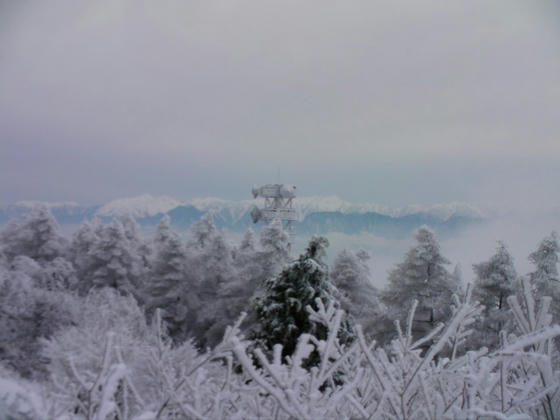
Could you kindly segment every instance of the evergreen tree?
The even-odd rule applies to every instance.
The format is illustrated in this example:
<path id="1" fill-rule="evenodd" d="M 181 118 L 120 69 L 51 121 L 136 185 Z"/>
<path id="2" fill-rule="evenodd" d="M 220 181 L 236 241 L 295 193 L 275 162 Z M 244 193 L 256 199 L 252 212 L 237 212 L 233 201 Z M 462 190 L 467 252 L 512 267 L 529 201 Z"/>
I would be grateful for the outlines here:
<path id="1" fill-rule="evenodd" d="M 193 330 L 199 346 L 204 347 L 212 346 L 218 343 L 222 336 L 224 327 L 231 323 L 232 319 L 226 318 L 226 311 L 227 300 L 223 299 L 223 290 L 231 284 L 236 276 L 233 257 L 234 251 L 227 238 L 225 232 L 217 230 L 211 213 L 208 213 L 189 229 L 189 240 L 187 248 L 191 256 L 191 260 L 189 270 L 194 279 L 192 284 L 193 288 L 187 292 L 196 303 L 194 310 L 196 314 L 196 326 Z"/>
<path id="2" fill-rule="evenodd" d="M 58 257 L 64 256 L 68 248 L 68 242 L 60 232 L 59 226 L 47 207 L 42 204 L 33 208 L 32 212 L 24 217 L 22 223 L 12 222 L 0 233 L 0 241 L 3 245 L 5 256 L 10 260 L 19 255 L 23 255 L 33 259 L 40 263 L 53 260 Z"/>
<path id="3" fill-rule="evenodd" d="M 450 262 L 440 253 L 440 247 L 432 231 L 427 226 L 423 226 L 418 229 L 415 237 L 417 244 L 407 252 L 403 262 L 399 263 L 396 268 L 391 271 L 388 278 L 389 284 L 382 293 L 382 300 L 388 307 L 391 318 L 405 321 L 414 299 L 418 300 L 414 329 L 420 332 L 433 327 L 436 323 L 446 321 L 451 313 L 452 294 L 456 292 L 456 284 L 446 267 Z"/>
<path id="4" fill-rule="evenodd" d="M 558 270 L 559 255 L 560 249 L 556 232 L 552 232 L 550 236 L 544 238 L 540 243 L 537 250 L 529 255 L 529 259 L 535 266 L 535 270 L 529 274 L 530 279 L 534 287 L 539 291 L 544 291 L 550 283 L 559 283 L 560 281 Z"/>
<path id="5" fill-rule="evenodd" d="M 266 285 L 265 295 L 256 302 L 256 308 L 258 327 L 256 334 L 257 342 L 270 349 L 277 343 L 283 344 L 283 355 L 289 355 L 294 351 L 299 336 L 304 333 L 311 333 L 320 339 L 326 338 L 326 327 L 311 320 L 306 309 L 307 305 L 317 310 L 315 299 L 320 298 L 326 305 L 330 302 L 336 302 L 334 286 L 330 283 L 326 266 L 322 259 L 325 253 L 325 249 L 328 245 L 328 239 L 321 237 L 314 237 L 310 241 L 306 250 L 296 261 L 286 268 L 275 278 L 268 281 Z M 308 363 L 313 364 L 314 357 Z"/>
<path id="6" fill-rule="evenodd" d="M 185 247 L 178 234 L 171 228 L 169 216 L 165 216 L 159 224 L 154 237 L 154 247 L 155 253 L 146 288 L 146 304 L 149 315 L 153 314 L 156 308 L 163 308 L 163 317 L 169 329 L 170 336 L 176 340 L 183 341 L 186 337 L 188 327 L 192 327 L 192 321 L 187 319 L 190 310 L 194 305 L 195 297 L 195 291 L 190 288 L 190 284 L 187 253 Z"/>
<path id="7" fill-rule="evenodd" d="M 263 296 L 266 281 L 276 276 L 287 262 L 289 241 L 281 223 L 274 222 L 262 229 L 259 244 L 255 242 L 254 234 L 251 229 L 245 234 L 238 248 L 235 249 L 233 264 L 233 277 L 219 289 L 218 300 L 222 302 L 220 306 L 224 312 L 216 325 L 221 334 L 226 327 L 231 324 L 232 320 L 237 319 L 244 310 L 247 314 L 243 326 L 251 335 L 256 325 L 256 315 L 253 302 Z"/>
<path id="8" fill-rule="evenodd" d="M 190 227 L 189 232 L 190 241 L 188 246 L 200 249 L 204 249 L 210 240 L 216 235 L 217 231 L 214 221 L 212 213 L 208 212 L 198 221 Z"/>
<path id="9" fill-rule="evenodd" d="M 256 247 L 256 242 L 255 235 L 253 229 L 249 228 L 243 237 L 238 248 L 239 253 L 240 252 L 245 253 L 251 254 L 250 253 L 255 251 Z"/>
<path id="10" fill-rule="evenodd" d="M 560 249 L 556 232 L 552 232 L 549 236 L 545 237 L 540 243 L 537 250 L 529 255 L 529 259 L 535 266 L 535 270 L 529 274 L 529 277 L 535 293 L 537 300 L 539 300 L 544 296 L 550 296 L 552 299 L 551 312 L 554 323 L 560 323 L 560 279 L 558 271 L 559 253 Z"/>
<path id="11" fill-rule="evenodd" d="M 366 333 L 373 334 L 377 329 L 377 324 L 381 322 L 386 309 L 379 299 L 379 292 L 373 285 L 371 281 L 371 275 L 368 262 L 371 257 L 366 251 L 360 251 L 356 253 L 351 251 L 343 250 L 335 259 L 332 270 L 330 274 L 332 282 L 340 292 L 340 298 L 341 306 L 355 321 L 363 326 Z"/>
<path id="12" fill-rule="evenodd" d="M 69 252 L 70 260 L 76 271 L 77 281 L 76 288 L 81 295 L 86 295 L 92 286 L 91 275 L 95 267 L 95 259 L 90 252 L 100 239 L 99 236 L 101 229 L 100 223 L 96 220 L 93 222 L 83 222 L 78 229 L 73 235 Z"/>
<path id="13" fill-rule="evenodd" d="M 473 299 L 478 301 L 483 305 L 484 309 L 475 329 L 473 340 L 476 345 L 494 348 L 499 344 L 499 333 L 508 325 L 509 315 L 509 306 L 506 298 L 516 294 L 517 274 L 513 264 L 513 259 L 503 242 L 499 242 L 496 252 L 488 261 L 473 265 L 476 277 L 473 290 Z"/>
<path id="14" fill-rule="evenodd" d="M 145 269 L 149 269 L 151 265 L 152 250 L 148 242 L 143 239 L 140 234 L 140 227 L 134 218 L 130 215 L 126 215 L 119 218 L 121 223 L 122 223 L 125 235 L 134 249 L 136 253 L 140 258 Z"/>
<path id="15" fill-rule="evenodd" d="M 253 271 L 254 279 L 250 286 L 254 292 L 253 297 L 260 297 L 264 291 L 265 282 L 277 276 L 289 261 L 290 255 L 290 248 L 289 237 L 282 225 L 281 221 L 276 220 L 264 227 L 261 231 L 259 241 L 260 247 L 254 255 L 255 271 Z"/>
<path id="16" fill-rule="evenodd" d="M 40 355 L 41 346 L 40 339 L 49 337 L 57 330 L 71 325 L 78 311 L 78 303 L 72 295 L 65 293 L 49 291 L 35 287 L 36 279 L 30 276 L 42 276 L 41 267 L 31 257 L 19 256 L 14 259 L 11 270 L 0 269 L 0 363 L 13 369 L 23 376 L 33 378 L 42 378 L 45 373 L 46 361 Z"/>
<path id="17" fill-rule="evenodd" d="M 120 220 L 114 220 L 110 225 L 100 226 L 97 234 L 98 238 L 92 245 L 88 253 L 90 258 L 89 271 L 83 281 L 87 281 L 91 287 L 112 287 L 123 293 L 131 293 L 140 300 L 145 275 L 142 262 L 133 243 L 126 237 L 125 230 Z"/>

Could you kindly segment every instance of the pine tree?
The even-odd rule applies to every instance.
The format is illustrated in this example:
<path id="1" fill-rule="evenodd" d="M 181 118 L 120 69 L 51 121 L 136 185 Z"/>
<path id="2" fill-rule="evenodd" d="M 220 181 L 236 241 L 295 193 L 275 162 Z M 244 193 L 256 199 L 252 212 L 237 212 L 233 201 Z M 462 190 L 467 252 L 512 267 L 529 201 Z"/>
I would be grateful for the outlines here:
<path id="1" fill-rule="evenodd" d="M 550 236 L 545 237 L 540 243 L 537 250 L 529 255 L 529 259 L 535 266 L 535 270 L 529 274 L 530 279 L 533 285 L 537 290 L 546 289 L 548 284 L 553 283 L 559 283 L 560 279 L 558 271 L 558 267 L 560 247 L 558 241 L 558 235 L 553 231 Z"/>
<path id="2" fill-rule="evenodd" d="M 37 378 L 44 376 L 46 362 L 39 354 L 41 348 L 40 339 L 49 337 L 56 331 L 72 324 L 78 310 L 77 302 L 71 294 L 45 290 L 35 287 L 37 279 L 31 277 L 42 276 L 42 269 L 33 259 L 23 256 L 19 256 L 14 259 L 10 270 L 0 269 L 0 363 L 13 369 L 24 377 Z"/>
<path id="3" fill-rule="evenodd" d="M 93 244 L 88 253 L 91 258 L 87 278 L 80 280 L 88 282 L 90 287 L 112 287 L 123 293 L 131 293 L 140 300 L 144 281 L 144 274 L 143 265 L 134 245 L 126 236 L 124 227 L 119 220 L 114 220 L 110 225 L 100 226 L 97 234 L 98 238 Z"/>
<path id="4" fill-rule="evenodd" d="M 151 265 L 152 250 L 149 243 L 142 238 L 140 234 L 140 227 L 134 218 L 127 214 L 119 218 L 123 226 L 125 235 L 140 258 L 145 269 L 148 269 Z"/>
<path id="5" fill-rule="evenodd" d="M 366 333 L 372 334 L 377 330 L 376 325 L 380 322 L 386 310 L 379 298 L 379 292 L 373 285 L 371 281 L 371 274 L 368 263 L 370 256 L 367 252 L 362 250 L 356 253 L 344 249 L 335 259 L 330 276 L 333 283 L 340 292 L 340 296 L 341 307 L 352 317 L 354 321 L 362 325 Z"/>
<path id="6" fill-rule="evenodd" d="M 223 289 L 229 286 L 236 277 L 233 257 L 234 251 L 228 240 L 225 232 L 217 230 L 211 213 L 208 213 L 190 228 L 187 249 L 191 256 L 191 260 L 189 269 L 194 279 L 193 283 L 195 290 L 189 290 L 191 296 L 196 296 L 196 328 L 193 329 L 197 343 L 203 348 L 217 344 L 222 337 L 225 326 L 230 324 L 233 319 L 225 318 L 227 301 L 223 299 Z"/>
<path id="7" fill-rule="evenodd" d="M 33 259 L 40 263 L 54 260 L 55 258 L 64 256 L 68 249 L 68 241 L 60 232 L 59 226 L 47 207 L 42 204 L 33 208 L 32 212 L 26 215 L 21 223 L 13 222 L 8 225 L 0 234 L 0 241 L 3 245 L 5 255 L 10 260 L 19 255 L 23 255 Z"/>
<path id="8" fill-rule="evenodd" d="M 190 239 L 189 246 L 195 248 L 202 249 L 206 247 L 211 238 L 215 236 L 217 232 L 212 213 L 208 212 L 198 221 L 190 227 L 189 232 Z"/>
<path id="9" fill-rule="evenodd" d="M 393 319 L 405 320 L 414 299 L 418 300 L 414 330 L 421 332 L 432 327 L 437 323 L 446 321 L 451 314 L 452 295 L 456 292 L 456 284 L 446 267 L 450 262 L 440 253 L 440 247 L 432 231 L 426 226 L 421 226 L 415 236 L 417 244 L 406 253 L 404 261 L 398 264 L 396 268 L 391 271 L 388 278 L 389 284 L 382 293 L 382 301 L 387 305 Z"/>
<path id="10" fill-rule="evenodd" d="M 93 285 L 91 281 L 91 275 L 95 267 L 95 259 L 90 252 L 100 239 L 98 234 L 102 228 L 96 219 L 94 222 L 83 222 L 78 229 L 73 235 L 70 248 L 69 255 L 70 260 L 76 271 L 77 281 L 76 288 L 81 295 L 86 295 Z"/>
<path id="11" fill-rule="evenodd" d="M 153 314 L 156 308 L 163 308 L 163 318 L 169 329 L 170 336 L 176 340 L 183 341 L 186 337 L 188 328 L 192 326 L 192 320 L 188 321 L 189 308 L 191 313 L 197 293 L 193 288 L 188 273 L 188 257 L 185 247 L 178 234 L 171 228 L 169 216 L 165 216 L 158 225 L 154 238 L 154 247 L 155 253 L 152 266 L 148 276 L 145 295 L 146 304 L 149 315 Z"/>
<path id="12" fill-rule="evenodd" d="M 507 300 L 509 296 L 515 295 L 517 281 L 517 275 L 512 258 L 504 243 L 499 242 L 496 252 L 488 261 L 473 265 L 476 277 L 473 290 L 473 299 L 479 301 L 484 307 L 481 318 L 476 326 L 474 336 L 472 340 L 476 345 L 494 348 L 499 344 L 499 334 L 508 324 L 510 317 L 509 306 Z"/>
<path id="13" fill-rule="evenodd" d="M 545 296 L 550 296 L 552 299 L 551 312 L 554 323 L 560 323 L 560 279 L 558 271 L 559 254 L 560 250 L 557 232 L 552 232 L 549 236 L 545 237 L 540 243 L 537 250 L 529 255 L 529 259 L 535 266 L 535 270 L 529 274 L 529 278 L 538 301 Z"/>
<path id="14" fill-rule="evenodd" d="M 290 255 L 290 249 L 289 236 L 283 227 L 281 222 L 276 220 L 264 227 L 261 232 L 259 240 L 260 248 L 256 252 L 254 256 L 256 266 L 259 270 L 255 272 L 255 280 L 251 286 L 255 292 L 255 297 L 261 296 L 263 291 L 265 282 L 277 276 L 289 261 Z"/>
<path id="15" fill-rule="evenodd" d="M 244 235 L 240 243 L 238 250 L 242 252 L 250 253 L 254 251 L 256 247 L 256 242 L 255 235 L 253 229 L 249 228 L 245 234 Z"/>
<path id="16" fill-rule="evenodd" d="M 255 243 L 254 233 L 251 229 L 245 234 L 239 246 L 235 250 L 233 264 L 233 276 L 219 289 L 218 298 L 220 305 L 224 312 L 221 316 L 216 325 L 221 334 L 233 319 L 237 319 L 244 310 L 247 314 L 242 327 L 247 330 L 250 335 L 256 326 L 256 315 L 253 302 L 263 296 L 266 281 L 278 275 L 287 262 L 289 241 L 288 237 L 281 224 L 274 222 L 262 229 L 259 244 Z"/>
<path id="17" fill-rule="evenodd" d="M 328 245 L 328 239 L 321 237 L 314 237 L 310 241 L 306 250 L 295 262 L 286 268 L 275 278 L 268 281 L 266 285 L 265 295 L 256 302 L 256 308 L 258 327 L 256 334 L 257 342 L 270 349 L 277 343 L 283 344 L 283 355 L 289 355 L 294 351 L 299 336 L 304 333 L 311 333 L 320 339 L 324 339 L 327 333 L 326 327 L 311 320 L 306 309 L 307 305 L 317 310 L 315 299 L 320 298 L 326 306 L 329 302 L 336 302 L 335 289 L 329 280 L 326 266 L 322 259 L 325 253 L 325 249 Z M 308 361 L 313 364 L 313 360 Z"/>

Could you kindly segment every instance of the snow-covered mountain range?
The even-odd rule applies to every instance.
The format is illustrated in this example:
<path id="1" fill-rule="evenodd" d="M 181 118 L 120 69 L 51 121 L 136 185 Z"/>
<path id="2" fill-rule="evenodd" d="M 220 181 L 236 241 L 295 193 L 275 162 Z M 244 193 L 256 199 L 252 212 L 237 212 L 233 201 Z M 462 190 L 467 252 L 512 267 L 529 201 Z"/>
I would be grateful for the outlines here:
<path id="1" fill-rule="evenodd" d="M 296 228 L 298 232 L 320 234 L 332 232 L 356 233 L 365 231 L 392 236 L 397 233 L 406 234 L 422 224 L 428 224 L 437 229 L 456 229 L 469 224 L 479 222 L 488 218 L 487 214 L 471 204 L 459 202 L 426 206 L 413 205 L 402 208 L 392 208 L 375 204 L 357 204 L 343 200 L 336 196 L 297 197 L 294 201 L 298 222 Z M 235 201 L 218 198 L 200 198 L 184 201 L 167 196 L 154 196 L 146 194 L 136 197 L 116 199 L 105 204 L 96 206 L 83 206 L 75 202 L 45 203 L 57 219 L 60 224 L 77 224 L 96 217 L 105 220 L 128 214 L 136 218 L 141 225 L 155 225 L 165 213 L 170 216 L 173 224 L 181 228 L 185 228 L 209 211 L 213 212 L 217 226 L 234 231 L 242 231 L 253 226 L 250 216 L 250 212 L 253 206 L 263 204 L 258 200 L 245 200 Z M 23 215 L 40 202 L 24 201 L 0 209 L 0 224 Z"/>
<path id="2" fill-rule="evenodd" d="M 445 204 L 437 204 L 430 206 L 411 205 L 403 208 L 393 208 L 372 203 L 358 204 L 343 200 L 336 196 L 309 196 L 305 197 L 297 197 L 293 202 L 300 222 L 310 213 L 325 212 L 336 212 L 346 214 L 354 213 L 358 214 L 373 213 L 394 217 L 402 217 L 420 213 L 434 216 L 441 219 L 446 220 L 454 216 L 459 216 L 473 218 L 486 218 L 486 214 L 476 207 L 468 203 L 456 202 Z M 141 196 L 114 200 L 104 205 L 97 210 L 96 214 L 100 216 L 118 216 L 129 214 L 135 217 L 147 217 L 168 212 L 180 206 L 191 206 L 203 212 L 212 211 L 216 213 L 225 212 L 230 213 L 231 217 L 238 220 L 256 204 L 259 204 L 258 200 L 245 200 L 235 201 L 218 198 L 198 198 L 187 201 L 181 201 L 168 196 L 160 196 L 156 197 L 146 194 Z"/>

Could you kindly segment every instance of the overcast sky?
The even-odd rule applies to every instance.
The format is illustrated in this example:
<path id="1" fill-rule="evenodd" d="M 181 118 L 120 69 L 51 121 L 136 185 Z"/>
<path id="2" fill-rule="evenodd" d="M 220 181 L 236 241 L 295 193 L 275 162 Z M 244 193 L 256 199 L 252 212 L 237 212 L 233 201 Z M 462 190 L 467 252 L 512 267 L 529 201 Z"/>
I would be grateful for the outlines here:
<path id="1" fill-rule="evenodd" d="M 88 204 L 144 193 L 172 195 L 180 199 L 215 196 L 232 199 L 250 199 L 250 185 L 280 181 L 297 184 L 301 195 L 337 195 L 347 200 L 396 206 L 461 201 L 495 205 L 549 206 L 560 204 L 560 7 L 556 0 L 375 1 L 285 0 L 168 1 L 114 0 L 41 2 L 0 0 L 0 205 L 20 200 L 72 200 Z"/>

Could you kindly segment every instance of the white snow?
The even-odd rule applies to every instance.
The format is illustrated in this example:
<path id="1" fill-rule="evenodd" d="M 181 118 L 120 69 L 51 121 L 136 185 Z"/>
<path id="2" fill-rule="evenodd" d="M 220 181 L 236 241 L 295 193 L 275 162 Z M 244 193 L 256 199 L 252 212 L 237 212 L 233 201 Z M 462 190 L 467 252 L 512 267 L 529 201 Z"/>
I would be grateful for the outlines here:
<path id="1" fill-rule="evenodd" d="M 338 212 L 346 214 L 354 213 L 361 214 L 373 212 L 394 217 L 400 217 L 419 213 L 428 214 L 446 220 L 453 216 L 460 216 L 476 218 L 486 218 L 487 214 L 472 204 L 460 202 L 455 202 L 443 204 L 437 204 L 430 206 L 412 205 L 401 208 L 393 208 L 373 203 L 352 203 L 334 195 L 330 196 L 310 196 L 296 197 L 293 202 L 299 220 L 303 220 L 308 214 L 315 212 Z M 262 199 L 233 201 L 213 197 L 193 199 L 185 203 L 193 206 L 202 211 L 212 210 L 216 212 L 227 211 L 231 212 L 233 219 L 238 221 L 254 204 L 259 205 Z"/>
<path id="2" fill-rule="evenodd" d="M 461 202 L 455 202 L 428 206 L 412 205 L 400 208 L 394 208 L 374 203 L 354 203 L 344 200 L 337 196 L 330 196 L 304 196 L 294 198 L 294 205 L 298 220 L 302 220 L 309 214 L 315 212 L 339 212 L 345 214 L 355 213 L 360 214 L 372 212 L 393 217 L 400 217 L 419 213 L 431 215 L 443 220 L 446 220 L 453 216 L 461 216 L 475 218 L 488 218 L 489 211 L 483 211 L 472 204 Z M 217 213 L 228 213 L 233 221 L 239 221 L 255 205 L 261 205 L 262 199 L 228 200 L 215 197 L 197 198 L 186 201 L 182 201 L 169 196 L 156 196 L 145 194 L 140 196 L 116 199 L 107 203 L 98 209 L 96 213 L 99 216 L 113 217 L 128 214 L 134 217 L 145 217 L 165 213 L 181 205 L 192 206 L 202 211 L 213 211 Z M 81 207 L 78 203 L 70 201 L 62 202 L 19 201 L 14 205 L 22 207 L 31 208 L 39 204 L 45 205 L 50 209 L 66 207 Z"/>

